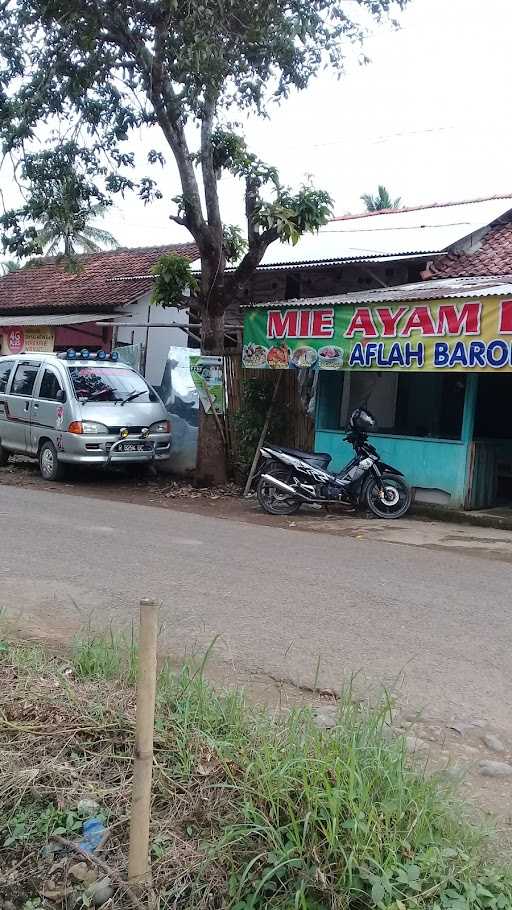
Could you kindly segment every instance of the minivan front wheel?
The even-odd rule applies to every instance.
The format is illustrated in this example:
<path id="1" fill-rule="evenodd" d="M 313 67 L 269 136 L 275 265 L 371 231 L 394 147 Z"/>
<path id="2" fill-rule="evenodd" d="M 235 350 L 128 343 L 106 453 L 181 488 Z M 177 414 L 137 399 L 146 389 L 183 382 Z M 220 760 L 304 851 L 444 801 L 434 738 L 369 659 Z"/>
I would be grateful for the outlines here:
<path id="1" fill-rule="evenodd" d="M 61 480 L 64 475 L 64 466 L 58 460 L 57 451 L 53 443 L 46 441 L 41 447 L 39 455 L 39 461 L 40 473 L 44 480 L 51 481 Z"/>

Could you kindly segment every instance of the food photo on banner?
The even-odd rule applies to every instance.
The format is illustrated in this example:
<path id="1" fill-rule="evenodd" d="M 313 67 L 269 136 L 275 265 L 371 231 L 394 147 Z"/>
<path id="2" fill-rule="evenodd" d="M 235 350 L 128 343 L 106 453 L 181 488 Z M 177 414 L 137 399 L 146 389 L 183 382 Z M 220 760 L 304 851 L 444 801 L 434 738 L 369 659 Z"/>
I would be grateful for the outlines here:
<path id="1" fill-rule="evenodd" d="M 371 306 L 350 304 L 289 307 L 255 307 L 247 310 L 244 319 L 243 365 L 247 368 L 270 369 L 361 370 L 373 369 L 418 370 L 434 372 L 438 370 L 488 372 L 512 370 L 512 301 L 490 296 L 484 300 L 433 300 L 429 302 Z"/>

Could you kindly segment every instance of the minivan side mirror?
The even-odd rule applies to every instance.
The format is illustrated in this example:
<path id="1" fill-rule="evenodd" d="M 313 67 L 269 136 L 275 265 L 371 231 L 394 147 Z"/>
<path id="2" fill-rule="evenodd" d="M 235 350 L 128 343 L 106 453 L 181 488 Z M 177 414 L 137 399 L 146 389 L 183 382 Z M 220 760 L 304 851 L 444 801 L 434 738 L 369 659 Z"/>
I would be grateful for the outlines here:
<path id="1" fill-rule="evenodd" d="M 66 394 L 65 390 L 61 389 L 59 389 L 56 394 L 56 400 L 62 403 L 66 403 Z"/>

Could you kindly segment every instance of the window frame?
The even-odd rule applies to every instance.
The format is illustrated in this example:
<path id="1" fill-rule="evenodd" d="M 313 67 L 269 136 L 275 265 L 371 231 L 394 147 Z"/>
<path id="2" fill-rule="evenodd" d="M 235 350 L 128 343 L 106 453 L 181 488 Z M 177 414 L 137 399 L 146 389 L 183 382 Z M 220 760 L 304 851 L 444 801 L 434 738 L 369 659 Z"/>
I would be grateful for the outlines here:
<path id="1" fill-rule="evenodd" d="M 19 360 L 13 373 L 11 373 L 10 382 L 9 394 L 15 397 L 22 398 L 34 398 L 34 390 L 36 386 L 36 382 L 38 381 L 38 375 L 42 365 L 42 361 Z M 26 367 L 31 366 L 36 367 L 36 370 L 32 387 L 30 393 L 24 392 L 18 392 L 14 391 L 14 383 L 16 375 L 20 367 Z"/>
<path id="2" fill-rule="evenodd" d="M 50 365 L 46 364 L 41 364 L 44 368 L 42 374 L 39 379 L 37 394 L 32 396 L 40 401 L 44 401 L 52 403 L 61 403 L 58 398 L 49 398 L 41 394 L 44 380 L 47 372 L 48 373 L 53 376 L 58 382 L 60 391 L 65 391 L 63 380 L 57 370 Z"/>
<path id="3" fill-rule="evenodd" d="M 12 358 L 11 360 L 7 359 L 2 365 L 0 362 L 0 367 L 5 366 L 10 362 L 10 371 L 4 389 L 0 389 L 0 394 L 8 394 L 8 391 L 13 373 L 13 369 L 16 364 L 16 359 Z"/>
<path id="4" fill-rule="evenodd" d="M 331 397 L 331 405 L 337 397 L 337 407 L 335 417 L 330 412 L 328 417 L 325 410 L 327 397 L 325 385 L 317 397 L 317 408 L 316 412 L 317 428 L 316 433 L 343 434 L 347 428 L 342 424 L 343 402 L 346 376 L 354 374 L 361 371 L 342 370 L 338 372 L 343 376 L 340 393 Z M 427 443 L 440 443 L 454 445 L 464 445 L 464 425 L 467 389 L 467 384 L 463 397 L 460 418 L 460 436 L 422 435 L 399 432 L 394 428 L 389 431 L 378 428 L 371 431 L 370 435 L 380 438 L 402 440 L 406 439 L 415 440 Z M 398 382 L 396 392 L 396 405 L 398 405 L 399 388 L 400 378 L 405 376 L 412 375 L 404 371 L 398 371 Z M 463 375 L 467 383 L 467 374 L 450 374 L 446 373 L 445 376 L 451 375 L 455 377 Z M 325 373 L 320 372 L 320 377 L 334 375 L 334 370 L 331 374 L 326 371 Z M 332 422 L 336 421 L 337 427 L 333 429 Z M 324 382 L 321 378 L 320 383 Z M 429 373 L 425 375 L 434 375 Z"/>

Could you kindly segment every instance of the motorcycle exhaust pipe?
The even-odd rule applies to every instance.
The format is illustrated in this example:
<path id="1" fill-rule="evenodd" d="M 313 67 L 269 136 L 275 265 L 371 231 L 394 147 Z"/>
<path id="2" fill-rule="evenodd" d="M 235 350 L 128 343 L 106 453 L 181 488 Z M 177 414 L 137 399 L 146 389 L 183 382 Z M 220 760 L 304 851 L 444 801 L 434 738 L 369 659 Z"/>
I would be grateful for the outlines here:
<path id="1" fill-rule="evenodd" d="M 308 497 L 301 493 L 295 488 L 275 478 L 268 474 L 262 474 L 261 479 L 281 490 L 301 499 L 307 502 L 312 501 L 312 497 Z"/>

